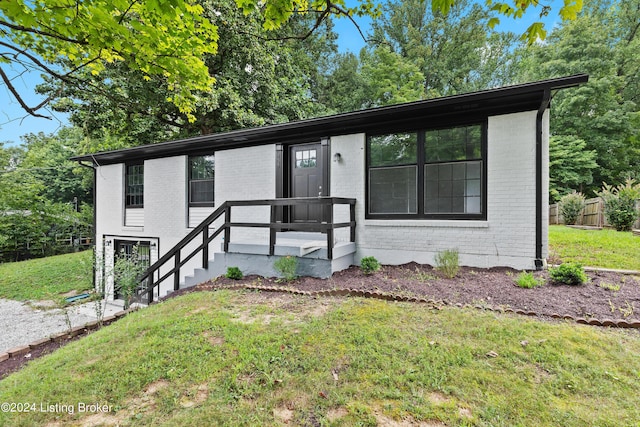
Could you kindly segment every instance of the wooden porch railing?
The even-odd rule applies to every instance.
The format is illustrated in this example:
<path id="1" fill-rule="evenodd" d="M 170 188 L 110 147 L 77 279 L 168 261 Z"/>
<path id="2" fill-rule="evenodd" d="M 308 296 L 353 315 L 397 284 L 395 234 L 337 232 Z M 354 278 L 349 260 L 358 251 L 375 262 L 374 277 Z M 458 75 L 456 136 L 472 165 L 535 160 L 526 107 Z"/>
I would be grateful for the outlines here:
<path id="1" fill-rule="evenodd" d="M 285 230 L 292 231 L 319 232 L 327 235 L 327 253 L 328 259 L 333 259 L 334 237 L 334 229 L 350 227 L 350 241 L 355 242 L 356 235 L 355 206 L 356 200 L 350 198 L 328 197 L 319 197 L 315 198 L 298 198 L 240 201 L 229 201 L 225 202 L 142 274 L 139 280 L 141 285 L 136 294 L 136 301 L 152 302 L 154 298 L 154 290 L 163 282 L 173 276 L 173 290 L 179 290 L 181 268 L 197 254 L 201 252 L 202 268 L 208 268 L 209 256 L 209 245 L 219 234 L 224 233 L 224 252 L 228 252 L 232 227 L 263 228 L 269 228 L 269 255 L 273 255 L 276 243 L 276 232 Z M 305 205 L 320 205 L 320 210 L 323 214 L 323 222 L 285 222 L 279 221 L 279 208 L 292 207 Z M 248 222 L 232 222 L 232 208 L 236 206 L 270 206 L 270 219 L 268 223 Z M 349 222 L 334 223 L 334 214 L 333 209 L 335 205 L 350 205 L 350 218 Z M 187 254 L 183 256 L 182 251 L 185 247 L 198 238 L 201 243 Z M 217 229 L 211 233 L 210 226 L 224 214 L 224 223 Z M 171 269 L 163 274 L 159 270 L 166 265 L 172 265 Z"/>

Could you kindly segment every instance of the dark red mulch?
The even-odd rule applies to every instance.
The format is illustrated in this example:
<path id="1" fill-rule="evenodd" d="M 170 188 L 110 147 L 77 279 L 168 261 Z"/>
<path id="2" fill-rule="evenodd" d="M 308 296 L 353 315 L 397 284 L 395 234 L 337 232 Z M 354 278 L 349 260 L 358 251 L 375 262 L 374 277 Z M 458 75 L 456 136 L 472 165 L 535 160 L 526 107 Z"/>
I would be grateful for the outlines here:
<path id="1" fill-rule="evenodd" d="M 462 267 L 454 279 L 446 279 L 436 270 L 429 266 L 410 263 L 399 266 L 383 266 L 379 272 L 368 276 L 363 274 L 357 266 L 336 273 L 329 279 L 301 278 L 289 283 L 278 282 L 274 279 L 259 278 L 263 286 L 284 286 L 307 291 L 314 291 L 334 289 L 350 289 L 416 296 L 454 304 L 470 304 L 502 309 L 508 308 L 534 312 L 541 316 L 568 315 L 575 317 L 620 320 L 640 320 L 640 276 L 609 272 L 587 272 L 589 279 L 588 284 L 577 286 L 551 284 L 548 271 L 534 272 L 535 278 L 545 278 L 545 285 L 532 289 L 526 289 L 516 286 L 515 281 L 520 272 L 512 269 L 504 268 L 483 269 Z M 242 283 L 255 283 L 259 277 L 249 276 L 239 282 L 221 277 L 215 281 L 214 285 L 228 285 Z M 603 285 L 620 285 L 620 291 L 604 289 Z"/>
<path id="2" fill-rule="evenodd" d="M 220 285 L 259 284 L 263 286 L 275 286 L 307 291 L 342 289 L 382 292 L 405 296 L 415 296 L 455 304 L 468 304 L 494 308 L 531 311 L 542 317 L 569 315 L 573 317 L 635 321 L 640 320 L 640 277 L 611 272 L 588 272 L 589 283 L 579 286 L 555 285 L 550 283 L 548 271 L 534 272 L 536 277 L 545 279 L 545 285 L 532 289 L 524 289 L 515 285 L 515 280 L 520 272 L 505 268 L 482 269 L 462 267 L 455 278 L 447 279 L 431 267 L 412 263 L 400 266 L 383 266 L 380 271 L 372 275 L 364 275 L 357 266 L 334 274 L 330 279 L 303 277 L 286 284 L 273 278 L 260 278 L 256 276 L 248 276 L 238 281 L 220 277 L 214 281 L 175 292 L 167 298 L 171 298 L 190 292 L 208 290 Z M 30 357 L 19 356 L 0 362 L 0 380 L 12 372 L 19 370 L 28 361 L 52 352 L 63 345 L 86 334 L 58 342 L 50 342 L 30 352 Z M 619 291 L 608 290 L 600 285 L 620 285 Z"/>
<path id="3" fill-rule="evenodd" d="M 71 342 L 86 336 L 89 332 L 84 332 L 84 333 L 71 337 L 54 341 L 50 341 L 36 348 L 30 350 L 27 354 L 9 358 L 7 360 L 0 362 L 0 381 L 10 374 L 19 370 L 27 363 L 31 360 L 33 360 L 51 353 L 63 346 Z"/>

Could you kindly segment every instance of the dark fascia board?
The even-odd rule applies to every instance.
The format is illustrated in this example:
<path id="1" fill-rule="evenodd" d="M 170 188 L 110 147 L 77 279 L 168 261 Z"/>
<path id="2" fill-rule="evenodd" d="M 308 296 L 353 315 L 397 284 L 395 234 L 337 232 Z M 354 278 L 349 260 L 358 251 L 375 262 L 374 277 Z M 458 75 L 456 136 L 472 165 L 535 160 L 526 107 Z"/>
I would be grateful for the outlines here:
<path id="1" fill-rule="evenodd" d="M 413 127 L 427 127 L 448 121 L 493 115 L 538 110 L 546 90 L 553 91 L 576 86 L 588 81 L 588 74 L 571 76 L 451 96 L 322 117 L 260 127 L 207 135 L 125 149 L 104 152 L 74 157 L 70 160 L 82 162 L 91 162 L 98 165 L 120 163 L 138 160 L 208 152 L 224 149 L 278 143 L 300 142 L 338 135 L 390 131 L 402 129 L 408 130 Z"/>

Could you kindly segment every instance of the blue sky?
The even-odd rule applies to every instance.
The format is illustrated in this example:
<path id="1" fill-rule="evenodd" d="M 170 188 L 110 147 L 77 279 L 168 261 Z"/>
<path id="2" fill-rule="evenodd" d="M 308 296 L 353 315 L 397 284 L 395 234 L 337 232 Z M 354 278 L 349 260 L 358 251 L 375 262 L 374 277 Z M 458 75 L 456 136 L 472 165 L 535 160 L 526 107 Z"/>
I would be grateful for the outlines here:
<path id="1" fill-rule="evenodd" d="M 19 143 L 22 134 L 43 132 L 47 134 L 56 132 L 69 121 L 67 115 L 50 111 L 40 111 L 44 115 L 52 116 L 51 120 L 27 116 L 21 108 L 17 101 L 13 98 L 4 84 L 0 83 L 0 142 Z M 335 30 L 339 35 L 338 41 L 340 52 L 350 51 L 358 53 L 365 43 L 353 24 L 347 19 L 342 18 L 335 21 Z M 42 101 L 42 97 L 34 94 L 34 88 L 40 79 L 38 73 L 28 73 L 12 81 L 14 85 L 24 98 L 28 106 L 33 106 Z M 540 20 L 535 12 L 518 20 L 501 17 L 501 25 L 497 28 L 501 31 L 512 31 L 516 33 L 521 33 L 533 22 Z M 550 31 L 559 20 L 557 13 L 564 0 L 549 0 L 552 10 L 549 17 L 544 20 L 547 30 Z M 370 18 L 355 18 L 365 35 L 369 29 L 371 22 Z M 357 0 L 351 0 L 346 3 L 353 3 Z"/>

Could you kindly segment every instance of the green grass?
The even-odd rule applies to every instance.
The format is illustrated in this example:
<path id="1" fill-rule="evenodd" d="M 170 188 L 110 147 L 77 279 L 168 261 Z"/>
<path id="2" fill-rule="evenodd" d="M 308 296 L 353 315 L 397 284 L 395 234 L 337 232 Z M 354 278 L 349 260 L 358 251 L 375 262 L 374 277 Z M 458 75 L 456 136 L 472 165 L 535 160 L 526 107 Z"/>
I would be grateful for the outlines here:
<path id="1" fill-rule="evenodd" d="M 584 230 L 562 226 L 553 225 L 549 227 L 549 236 L 550 254 L 553 262 L 575 262 L 585 266 L 631 270 L 640 270 L 640 237 L 634 235 L 630 232 L 618 232 L 612 229 L 592 230 Z"/>
<path id="2" fill-rule="evenodd" d="M 30 300 L 59 299 L 61 294 L 74 290 L 79 292 L 93 289 L 92 282 L 93 252 L 89 251 L 55 256 L 19 262 L 0 264 L 0 298 L 11 299 L 21 301 Z"/>
<path id="3" fill-rule="evenodd" d="M 49 425 L 234 426 L 290 425 L 369 426 L 404 420 L 450 426 L 615 426 L 640 424 L 640 336 L 634 331 L 615 330 L 564 323 L 550 323 L 468 309 L 445 308 L 436 311 L 427 306 L 352 298 L 347 299 L 275 298 L 252 292 L 221 291 L 213 293 L 191 293 L 139 311 L 50 355 L 30 362 L 26 368 L 0 381 L 0 402 L 36 403 L 35 413 L 0 413 L 0 425 L 25 426 Z M 77 413 L 78 402 L 110 405 L 108 414 Z M 41 412 L 39 407 L 57 404 L 74 408 L 74 414 Z"/>

